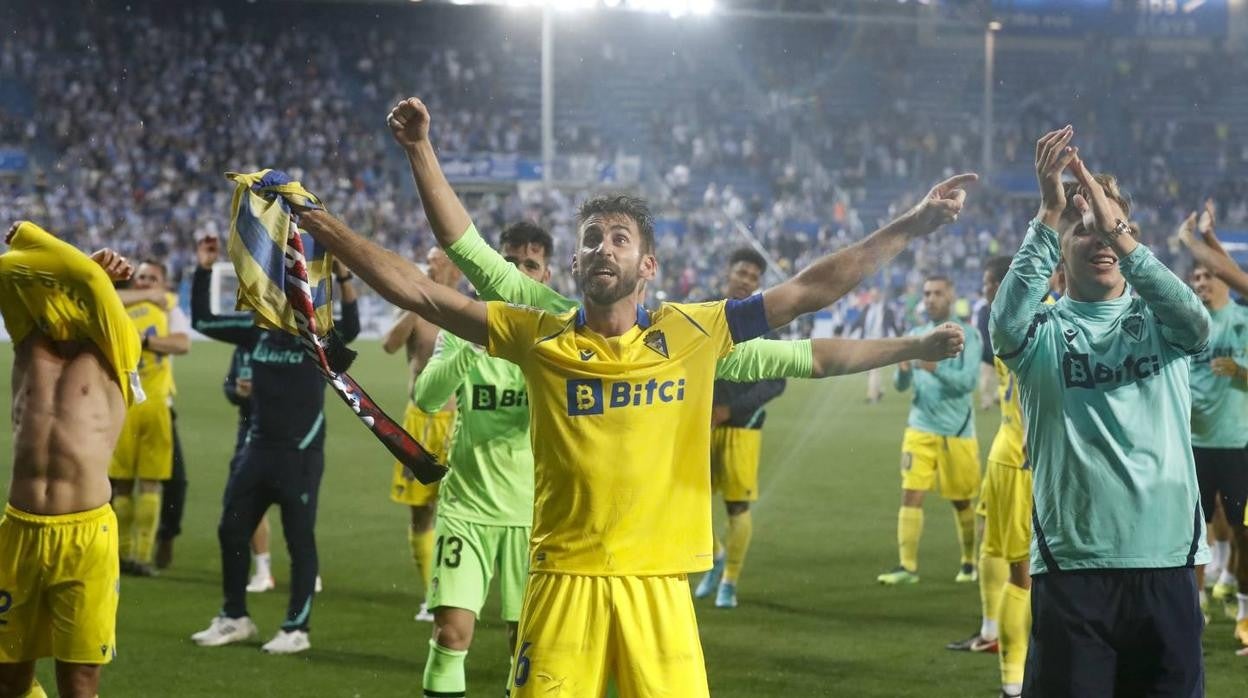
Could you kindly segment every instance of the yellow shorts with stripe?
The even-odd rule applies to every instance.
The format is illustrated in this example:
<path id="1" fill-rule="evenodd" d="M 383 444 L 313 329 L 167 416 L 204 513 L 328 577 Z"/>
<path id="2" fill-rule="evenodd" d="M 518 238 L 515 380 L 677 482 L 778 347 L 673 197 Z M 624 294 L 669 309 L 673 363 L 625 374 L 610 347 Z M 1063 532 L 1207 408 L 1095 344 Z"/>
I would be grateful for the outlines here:
<path id="1" fill-rule="evenodd" d="M 450 410 L 442 411 L 433 414 L 425 413 L 409 401 L 404 414 L 404 428 L 410 434 L 423 446 L 435 455 L 439 461 L 445 464 L 456 412 Z M 439 483 L 424 485 L 418 481 L 405 478 L 402 464 L 396 461 L 394 465 L 390 498 L 393 502 L 410 506 L 425 506 L 435 501 L 439 490 Z"/>
<path id="2" fill-rule="evenodd" d="M 758 497 L 758 475 L 761 447 L 761 429 L 755 429 L 718 426 L 711 431 L 711 471 L 713 490 L 722 493 L 725 501 L 733 502 L 756 501 Z"/>
<path id="3" fill-rule="evenodd" d="M 559 696 L 595 697 L 604 695 L 609 677 L 613 678 L 621 696 L 636 698 L 703 698 L 709 696 L 705 665 L 687 576 L 589 576 L 534 572 L 529 576 L 518 632 L 517 650 L 509 684 L 512 698 Z"/>
<path id="4" fill-rule="evenodd" d="M 903 489 L 921 491 L 937 489 L 942 497 L 949 500 L 970 500 L 974 498 L 980 486 L 979 448 L 976 438 L 949 437 L 921 431 L 907 427 L 903 438 L 901 468 Z"/>
<path id="5" fill-rule="evenodd" d="M 989 461 L 981 495 L 981 503 L 986 512 L 986 517 L 982 553 L 987 556 L 1000 557 L 1011 563 L 1029 559 L 1032 533 L 1033 483 L 1033 470 L 1010 466 L 994 461 Z"/>
<path id="6" fill-rule="evenodd" d="M 126 481 L 135 479 L 161 481 L 170 479 L 172 472 L 173 448 L 173 431 L 171 411 L 163 398 L 147 400 L 128 409 L 121 433 L 110 464 L 109 478 Z"/>
<path id="7" fill-rule="evenodd" d="M 50 656 L 65 662 L 88 664 L 108 664 L 115 655 L 115 633 L 119 591 L 118 535 L 116 519 L 110 504 L 89 511 L 57 516 L 31 515 L 8 505 L 0 522 L 0 663 L 18 663 Z"/>
<path id="8" fill-rule="evenodd" d="M 105 272 L 93 261 L 80 251 L 33 224 L 24 221 L 9 240 L 9 250 L 0 255 L 0 312 L 15 346 L 37 329 L 53 341 L 92 341 L 110 364 L 127 405 L 140 401 L 144 398 L 137 373 L 141 350 L 139 334 Z"/>

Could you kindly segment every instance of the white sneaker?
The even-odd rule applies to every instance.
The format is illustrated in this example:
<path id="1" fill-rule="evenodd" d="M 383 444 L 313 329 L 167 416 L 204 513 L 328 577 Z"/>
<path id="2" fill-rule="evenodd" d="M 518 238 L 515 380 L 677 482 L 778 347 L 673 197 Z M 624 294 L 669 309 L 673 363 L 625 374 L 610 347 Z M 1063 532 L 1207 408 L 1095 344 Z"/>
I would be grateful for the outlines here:
<path id="1" fill-rule="evenodd" d="M 244 641 L 255 637 L 258 633 L 258 629 L 252 620 L 248 617 L 233 619 L 222 616 L 216 616 L 208 628 L 192 635 L 191 639 L 202 647 L 215 647 Z"/>
<path id="2" fill-rule="evenodd" d="M 422 602 L 418 611 L 414 616 L 414 620 L 418 622 L 428 622 L 432 623 L 435 619 L 433 614 L 428 610 L 427 603 Z"/>
<path id="3" fill-rule="evenodd" d="M 261 593 L 275 589 L 275 579 L 270 575 L 262 575 L 259 572 L 251 577 L 245 591 L 252 593 Z"/>
<path id="4" fill-rule="evenodd" d="M 315 582 L 314 589 L 314 593 L 322 593 L 323 589 L 322 579 L 320 575 L 317 575 Z"/>
<path id="5" fill-rule="evenodd" d="M 310 648 L 309 634 L 305 631 L 299 630 L 288 631 L 280 630 L 272 640 L 262 646 L 262 651 L 268 654 L 293 654 L 304 651 Z"/>

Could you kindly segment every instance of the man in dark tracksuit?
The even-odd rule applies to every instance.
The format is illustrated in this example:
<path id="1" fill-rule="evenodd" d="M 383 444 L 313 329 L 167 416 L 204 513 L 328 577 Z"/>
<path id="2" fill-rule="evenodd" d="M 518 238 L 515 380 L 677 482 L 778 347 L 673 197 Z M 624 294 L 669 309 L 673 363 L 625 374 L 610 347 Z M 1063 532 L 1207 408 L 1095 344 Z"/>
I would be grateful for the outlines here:
<path id="1" fill-rule="evenodd" d="M 761 447 L 761 431 L 765 417 L 763 405 L 783 393 L 786 384 L 782 378 L 748 383 L 737 383 L 715 380 L 712 417 L 711 470 L 713 487 L 723 495 L 728 513 L 728 532 L 726 546 L 717 539 L 714 566 L 703 578 L 695 591 L 696 598 L 704 598 L 717 589 L 716 606 L 722 608 L 737 607 L 736 586 L 752 536 L 750 503 L 758 499 L 758 470 Z M 745 299 L 758 291 L 767 261 L 752 248 L 740 248 L 730 256 L 725 292 L 728 298 Z"/>
<path id="2" fill-rule="evenodd" d="M 275 638 L 261 648 L 270 653 L 292 653 L 307 650 L 309 621 L 318 563 L 314 533 L 318 491 L 324 466 L 323 453 L 325 422 L 323 411 L 325 382 L 313 359 L 306 354 L 298 338 L 285 332 L 261 329 L 247 317 L 225 317 L 212 314 L 210 304 L 211 269 L 219 254 L 217 240 L 211 237 L 199 243 L 192 295 L 192 325 L 197 331 L 249 351 L 252 382 L 250 423 L 238 461 L 228 481 L 219 529 L 225 602 L 220 614 L 207 629 L 191 636 L 200 646 L 219 646 L 249 639 L 259 632 L 247 614 L 246 595 L 249 565 L 248 542 L 266 510 L 273 504 L 280 506 L 286 543 L 291 559 L 291 589 L 286 618 Z M 343 288 L 342 319 L 337 328 L 345 342 L 357 337 L 360 327 L 354 291 L 349 287 L 350 275 L 338 276 Z"/>

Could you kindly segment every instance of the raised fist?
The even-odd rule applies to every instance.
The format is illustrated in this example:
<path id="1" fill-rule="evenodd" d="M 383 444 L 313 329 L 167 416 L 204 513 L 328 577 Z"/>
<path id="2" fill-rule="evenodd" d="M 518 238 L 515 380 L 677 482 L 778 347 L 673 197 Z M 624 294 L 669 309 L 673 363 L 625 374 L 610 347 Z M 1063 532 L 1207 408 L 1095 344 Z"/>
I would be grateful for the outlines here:
<path id="1" fill-rule="evenodd" d="M 196 248 L 196 256 L 199 267 L 210 270 L 220 257 L 220 246 L 219 239 L 214 235 L 206 235 L 198 240 Z"/>
<path id="2" fill-rule="evenodd" d="M 420 99 L 412 97 L 401 101 L 392 109 L 387 118 L 387 123 L 396 141 L 405 148 L 413 147 L 419 143 L 428 139 L 430 120 L 428 109 Z"/>
<path id="3" fill-rule="evenodd" d="M 925 362 L 937 362 L 949 358 L 955 357 L 963 351 L 965 343 L 965 337 L 963 329 L 955 323 L 943 323 L 924 335 L 920 341 L 920 361 Z M 925 366 L 920 366 L 928 370 L 934 370 Z"/>

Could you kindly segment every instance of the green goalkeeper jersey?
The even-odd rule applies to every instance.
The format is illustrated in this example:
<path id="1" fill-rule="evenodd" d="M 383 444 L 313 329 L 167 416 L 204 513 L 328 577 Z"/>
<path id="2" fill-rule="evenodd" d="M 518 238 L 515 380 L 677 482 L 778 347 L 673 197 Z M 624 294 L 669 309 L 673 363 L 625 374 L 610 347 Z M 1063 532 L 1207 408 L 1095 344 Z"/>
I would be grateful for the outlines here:
<path id="1" fill-rule="evenodd" d="M 1141 245 L 1118 262 L 1123 275 L 1139 297 L 1128 294 L 1103 302 L 1077 302 L 1065 296 L 1054 305 L 1043 305 L 1049 278 L 1060 258 L 1057 232 L 1034 220 L 993 302 L 990 328 L 994 351 L 1017 376 L 1026 427 L 1028 454 L 1034 469 L 1034 527 L 1031 562 L 1034 575 L 1065 570 L 1183 567 L 1209 562 L 1191 444 L 1190 418 L 1189 357 L 1205 349 L 1210 318 L 1193 292 Z"/>
<path id="2" fill-rule="evenodd" d="M 934 372 L 920 369 L 917 362 L 911 362 L 911 369 L 907 371 L 898 370 L 895 376 L 895 387 L 899 390 L 907 390 L 913 385 L 914 394 L 908 420 L 909 427 L 928 433 L 951 437 L 968 438 L 975 437 L 973 395 L 979 379 L 979 358 L 982 352 L 982 340 L 976 327 L 954 320 L 964 330 L 965 346 L 960 355 L 939 361 Z M 936 323 L 929 322 L 908 332 L 906 336 L 921 336 L 935 329 Z"/>
<path id="3" fill-rule="evenodd" d="M 1192 410 L 1191 417 L 1192 441 L 1194 446 L 1206 448 L 1244 448 L 1248 442 L 1244 427 L 1245 420 L 1248 416 L 1248 382 L 1214 374 L 1212 370 L 1212 359 L 1228 356 L 1242 366 L 1248 364 L 1248 308 L 1230 302 L 1224 307 L 1210 313 L 1212 324 L 1208 349 L 1192 358 L 1191 373 Z"/>
<path id="4" fill-rule="evenodd" d="M 580 306 L 578 302 L 563 296 L 551 288 L 526 276 L 484 241 L 474 226 L 470 226 L 462 236 L 445 250 L 448 256 L 464 274 L 483 300 L 499 300 L 509 303 L 526 305 L 559 314 Z M 811 378 L 814 362 L 810 340 L 791 341 L 756 339 L 735 345 L 732 352 L 718 361 L 716 378 L 737 382 L 749 382 L 774 378 Z"/>
<path id="5" fill-rule="evenodd" d="M 452 394 L 456 395 L 457 412 L 447 459 L 450 470 L 443 480 L 439 494 L 438 515 L 480 524 L 531 527 L 534 496 L 534 461 L 529 432 L 529 411 L 525 379 L 519 367 L 505 360 L 491 357 L 480 348 L 447 332 L 440 332 L 431 359 L 418 377 L 413 390 L 415 405 L 425 412 L 438 412 Z"/>

